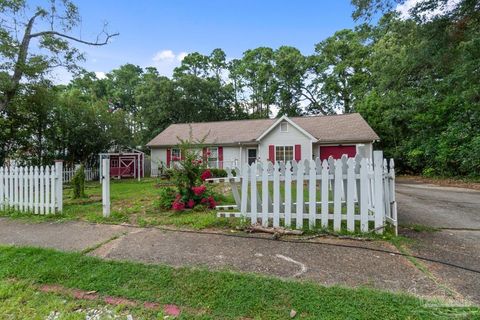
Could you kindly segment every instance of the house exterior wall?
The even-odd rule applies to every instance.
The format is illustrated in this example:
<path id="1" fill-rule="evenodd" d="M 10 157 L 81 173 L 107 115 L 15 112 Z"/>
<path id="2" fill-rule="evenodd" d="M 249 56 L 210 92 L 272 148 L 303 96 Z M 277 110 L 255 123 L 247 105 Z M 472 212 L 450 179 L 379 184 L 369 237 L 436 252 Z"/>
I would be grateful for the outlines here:
<path id="1" fill-rule="evenodd" d="M 151 176 L 154 177 L 158 176 L 158 168 L 161 162 L 166 166 L 167 158 L 167 147 L 151 147 L 151 157 L 150 161 L 151 165 Z M 233 166 L 235 163 L 240 166 L 240 146 L 223 146 L 223 156 L 224 168 Z M 246 147 L 242 147 L 242 153 L 243 161 L 246 161 Z M 196 150 L 201 156 L 202 152 L 201 149 Z"/>
<path id="2" fill-rule="evenodd" d="M 158 167 L 160 166 L 160 162 L 163 161 L 165 165 L 166 163 L 166 148 L 161 148 L 155 147 L 157 148 L 151 148 L 151 176 L 154 177 L 158 176 Z"/>
<path id="3" fill-rule="evenodd" d="M 269 145 L 290 146 L 301 145 L 301 159 L 311 159 L 312 149 L 312 144 L 311 140 L 300 131 L 289 123 L 288 128 L 288 132 L 280 132 L 280 123 L 260 141 L 259 149 L 259 153 L 260 161 L 264 161 L 268 160 L 269 156 Z"/>

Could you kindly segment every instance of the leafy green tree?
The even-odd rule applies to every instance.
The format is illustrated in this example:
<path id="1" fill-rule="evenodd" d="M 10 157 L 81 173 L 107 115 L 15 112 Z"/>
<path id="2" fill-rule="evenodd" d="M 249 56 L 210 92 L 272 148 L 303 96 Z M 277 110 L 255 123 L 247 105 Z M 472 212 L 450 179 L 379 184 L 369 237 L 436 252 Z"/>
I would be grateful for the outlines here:
<path id="1" fill-rule="evenodd" d="M 271 107 L 275 102 L 276 95 L 278 84 L 275 78 L 275 54 L 272 48 L 260 47 L 255 49 L 247 50 L 241 59 L 231 64 L 231 71 L 238 80 L 237 85 L 241 85 L 240 90 L 246 91 L 248 95 L 249 107 L 252 117 L 256 117 L 261 118 L 270 116 L 271 111 Z"/>
<path id="2" fill-rule="evenodd" d="M 307 68 L 306 59 L 299 50 L 293 47 L 283 46 L 275 51 L 275 67 L 274 71 L 276 80 L 278 84 L 278 89 L 276 95 L 276 102 L 279 108 L 278 116 L 284 115 L 291 116 L 297 116 L 302 114 L 300 103 L 303 97 L 303 92 L 306 80 Z"/>
<path id="3" fill-rule="evenodd" d="M 96 46 L 106 45 L 111 38 L 118 35 L 118 33 L 112 34 L 108 33 L 105 28 L 102 32 L 103 39 L 99 38 L 95 41 L 87 41 L 72 35 L 72 30 L 80 23 L 80 17 L 78 9 L 74 3 L 68 0 L 56 1 L 49 1 L 43 6 L 38 6 L 33 9 L 28 6 L 26 0 L 1 0 L 0 5 L 0 13 L 2 17 L 0 21 L 0 80 L 0 112 L 4 110 L 13 100 L 17 94 L 24 78 L 35 79 L 54 67 L 63 66 L 70 70 L 75 69 L 79 60 L 83 59 L 82 54 L 69 43 L 73 42 Z M 34 44 L 36 50 L 31 50 Z"/>
<path id="4" fill-rule="evenodd" d="M 353 112 L 356 98 L 364 93 L 369 81 L 369 77 L 368 66 L 366 62 L 369 55 L 369 49 L 363 32 L 346 29 L 334 33 L 336 34 L 319 43 L 315 47 L 316 54 L 313 58 L 314 62 L 315 78 L 312 83 L 321 87 L 320 91 L 321 99 L 332 108 L 336 109 L 343 113 L 348 113 Z"/>

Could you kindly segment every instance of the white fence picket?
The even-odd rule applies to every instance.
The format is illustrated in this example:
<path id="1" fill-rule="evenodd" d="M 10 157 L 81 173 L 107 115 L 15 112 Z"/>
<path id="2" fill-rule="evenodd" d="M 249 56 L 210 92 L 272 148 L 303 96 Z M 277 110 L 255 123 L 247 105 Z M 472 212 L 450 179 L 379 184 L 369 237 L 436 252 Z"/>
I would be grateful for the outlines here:
<path id="1" fill-rule="evenodd" d="M 250 174 L 251 184 L 250 188 L 251 192 L 250 197 L 251 201 L 250 205 L 251 215 L 251 223 L 256 225 L 257 221 L 257 177 L 256 179 L 257 171 L 257 164 L 253 163 L 250 168 Z"/>
<path id="2" fill-rule="evenodd" d="M 284 194 L 285 200 L 284 210 L 285 212 L 285 227 L 289 228 L 291 225 L 291 220 L 292 202 L 291 204 L 292 198 L 291 188 L 292 174 L 292 167 L 290 162 L 289 161 L 286 165 L 285 172 L 285 189 L 284 187 L 285 196 Z"/>
<path id="3" fill-rule="evenodd" d="M 296 228 L 298 229 L 302 229 L 303 227 L 303 222 L 304 200 L 303 182 L 304 174 L 304 166 L 302 162 L 298 162 L 297 164 L 296 181 L 297 179 L 296 186 L 296 193 L 297 191 L 296 198 Z"/>
<path id="4" fill-rule="evenodd" d="M 346 190 L 347 194 L 346 197 L 347 203 L 346 208 L 347 206 L 347 230 L 350 232 L 354 232 L 355 230 L 354 207 L 355 208 L 354 200 L 355 192 L 356 181 L 355 176 L 355 164 L 353 158 L 349 158 L 347 162 L 347 186 Z"/>
<path id="5" fill-rule="evenodd" d="M 362 158 L 360 168 L 360 203 L 360 228 L 361 232 L 368 232 L 369 224 L 368 213 L 369 193 L 370 189 L 370 185 L 368 175 L 369 166 L 367 160 Z"/>
<path id="6" fill-rule="evenodd" d="M 34 196 L 35 188 L 34 186 L 35 184 L 34 169 L 31 165 L 29 168 L 29 211 L 32 212 L 34 211 Z"/>
<path id="7" fill-rule="evenodd" d="M 4 185 L 4 168 L 2 167 L 0 167 L 0 210 L 4 210 L 4 198 L 5 200 L 4 194 L 5 190 Z"/>
<path id="8" fill-rule="evenodd" d="M 321 195 L 321 202 L 322 200 L 321 209 L 321 216 L 322 225 L 323 229 L 328 227 L 329 215 L 329 166 L 327 160 L 323 160 L 322 165 L 321 186 L 322 184 L 321 190 L 322 194 Z"/>
<path id="9" fill-rule="evenodd" d="M 384 200 L 383 175 L 383 151 L 374 151 L 374 208 L 375 220 L 374 218 L 375 225 L 375 229 L 378 234 L 382 232 L 381 228 L 383 227 L 384 223 L 383 221 L 385 217 L 384 216 L 385 211 L 384 204 Z"/>
<path id="10" fill-rule="evenodd" d="M 278 163 L 279 162 L 275 162 L 273 169 L 273 226 L 275 227 L 279 227 L 280 225 L 280 169 Z"/>
<path id="11" fill-rule="evenodd" d="M 315 161 L 311 160 L 309 164 L 309 226 L 312 230 L 315 226 L 316 220 L 316 184 L 317 180 L 316 165 Z"/>
<path id="12" fill-rule="evenodd" d="M 0 210 L 14 210 L 22 212 L 31 212 L 37 214 L 46 214 L 55 213 L 55 211 L 61 211 L 61 201 L 59 201 L 63 196 L 62 181 L 58 178 L 57 173 L 61 172 L 62 164 L 59 163 L 58 168 L 53 166 L 41 167 L 0 167 Z"/>
<path id="13" fill-rule="evenodd" d="M 260 162 L 259 167 L 259 171 L 262 177 L 262 181 L 261 185 L 262 189 L 262 225 L 264 226 L 268 226 L 269 206 L 269 193 L 268 189 L 269 185 L 268 174 L 268 166 L 266 165 L 262 165 Z"/>
<path id="14" fill-rule="evenodd" d="M 333 231 L 341 231 L 341 209 L 342 201 L 343 195 L 342 197 L 343 181 L 343 165 L 341 161 L 335 161 L 334 180 L 333 184 L 334 186 L 334 214 Z"/>
<path id="15" fill-rule="evenodd" d="M 21 211 L 23 211 L 24 199 L 23 194 L 24 196 L 23 181 L 23 176 L 24 174 L 23 167 L 21 167 L 17 169 L 19 169 L 18 178 L 18 209 Z"/>

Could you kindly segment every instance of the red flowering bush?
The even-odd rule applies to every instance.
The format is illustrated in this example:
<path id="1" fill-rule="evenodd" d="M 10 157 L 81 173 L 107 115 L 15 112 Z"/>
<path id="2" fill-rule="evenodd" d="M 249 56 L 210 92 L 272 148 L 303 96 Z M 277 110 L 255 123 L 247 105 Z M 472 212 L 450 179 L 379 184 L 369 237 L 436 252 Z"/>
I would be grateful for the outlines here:
<path id="1" fill-rule="evenodd" d="M 209 198 L 203 198 L 201 199 L 201 203 L 207 206 L 207 207 L 212 209 L 215 208 L 216 204 L 216 203 L 213 197 L 211 196 L 207 197 Z"/>
<path id="2" fill-rule="evenodd" d="M 207 169 L 204 171 L 203 172 L 200 177 L 202 181 L 206 181 L 204 180 L 211 178 L 212 176 L 211 170 Z"/>
<path id="3" fill-rule="evenodd" d="M 216 196 L 214 192 L 204 184 L 204 180 L 211 178 L 212 174 L 210 170 L 206 168 L 206 163 L 198 153 L 192 150 L 198 147 L 198 141 L 194 145 L 186 141 L 181 141 L 179 147 L 181 151 L 181 157 L 175 157 L 176 164 L 172 169 L 172 179 L 176 186 L 177 192 L 174 199 L 171 203 L 171 209 L 177 211 L 182 211 L 187 208 L 192 209 L 198 206 L 206 207 L 211 209 L 215 208 L 216 204 L 215 198 Z"/>
<path id="4" fill-rule="evenodd" d="M 206 186 L 204 185 L 203 185 L 196 187 L 192 187 L 192 191 L 194 192 L 195 196 L 201 196 L 206 190 Z"/>

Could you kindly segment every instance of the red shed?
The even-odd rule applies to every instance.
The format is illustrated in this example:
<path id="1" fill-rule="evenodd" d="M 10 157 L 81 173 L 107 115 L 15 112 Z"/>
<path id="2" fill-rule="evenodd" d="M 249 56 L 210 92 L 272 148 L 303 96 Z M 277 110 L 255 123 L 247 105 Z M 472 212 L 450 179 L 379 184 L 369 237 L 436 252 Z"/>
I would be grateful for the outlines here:
<path id="1" fill-rule="evenodd" d="M 109 158 L 110 160 L 110 176 L 113 178 L 117 177 L 118 179 L 123 178 L 139 178 L 144 177 L 144 160 L 145 156 L 143 152 L 136 150 L 131 150 L 129 151 L 111 152 L 99 154 L 100 158 L 100 172 L 102 172 L 102 159 Z"/>

